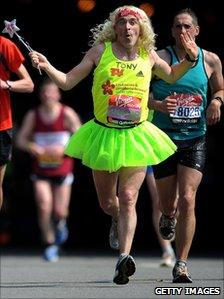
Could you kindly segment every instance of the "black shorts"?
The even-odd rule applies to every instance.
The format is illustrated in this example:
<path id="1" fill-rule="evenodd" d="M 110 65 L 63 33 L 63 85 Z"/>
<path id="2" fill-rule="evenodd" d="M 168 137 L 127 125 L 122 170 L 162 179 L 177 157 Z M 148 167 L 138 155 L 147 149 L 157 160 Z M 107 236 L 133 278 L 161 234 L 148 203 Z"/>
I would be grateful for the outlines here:
<path id="1" fill-rule="evenodd" d="M 177 172 L 177 166 L 178 164 L 186 166 L 198 170 L 202 173 L 205 165 L 206 153 L 206 140 L 205 136 L 201 136 L 203 137 L 198 137 L 193 139 L 187 140 L 172 140 L 177 146 L 177 151 L 171 156 L 164 161 L 158 164 L 153 166 L 154 174 L 156 179 L 164 178 L 171 175 L 175 175 Z"/>
<path id="2" fill-rule="evenodd" d="M 0 166 L 6 165 L 11 159 L 12 153 L 12 129 L 8 129 L 10 130 L 6 130 L 0 131 Z"/>
<path id="3" fill-rule="evenodd" d="M 53 185 L 71 185 L 73 183 L 74 179 L 74 175 L 71 173 L 68 174 L 63 176 L 55 176 L 51 177 L 33 173 L 32 175 L 31 173 L 31 179 L 33 182 L 38 180 L 42 180 L 47 181 Z"/>

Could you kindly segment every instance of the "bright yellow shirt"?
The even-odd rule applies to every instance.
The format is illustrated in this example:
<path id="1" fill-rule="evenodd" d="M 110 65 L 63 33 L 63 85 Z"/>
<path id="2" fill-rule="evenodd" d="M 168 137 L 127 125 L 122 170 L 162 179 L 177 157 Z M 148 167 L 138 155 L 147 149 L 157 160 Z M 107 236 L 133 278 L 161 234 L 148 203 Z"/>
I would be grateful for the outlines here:
<path id="1" fill-rule="evenodd" d="M 105 42 L 105 49 L 99 63 L 94 72 L 94 75 L 92 91 L 94 107 L 94 114 L 96 119 L 100 122 L 112 127 L 125 127 L 134 125 L 146 120 L 148 116 L 148 108 L 147 106 L 149 93 L 149 89 L 151 77 L 151 67 L 148 54 L 145 51 L 141 50 L 138 58 L 130 61 L 124 61 L 117 58 L 113 54 L 111 42 Z"/>

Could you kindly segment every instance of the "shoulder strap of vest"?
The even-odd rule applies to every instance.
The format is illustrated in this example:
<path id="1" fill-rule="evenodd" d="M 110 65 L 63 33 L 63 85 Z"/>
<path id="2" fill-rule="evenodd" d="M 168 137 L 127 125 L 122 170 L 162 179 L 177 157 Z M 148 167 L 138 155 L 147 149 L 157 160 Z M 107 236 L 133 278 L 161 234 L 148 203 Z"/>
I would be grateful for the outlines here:
<path id="1" fill-rule="evenodd" d="M 164 49 L 169 53 L 170 57 L 170 61 L 169 65 L 172 65 L 173 64 L 173 60 L 174 50 L 171 46 L 168 46 Z"/>

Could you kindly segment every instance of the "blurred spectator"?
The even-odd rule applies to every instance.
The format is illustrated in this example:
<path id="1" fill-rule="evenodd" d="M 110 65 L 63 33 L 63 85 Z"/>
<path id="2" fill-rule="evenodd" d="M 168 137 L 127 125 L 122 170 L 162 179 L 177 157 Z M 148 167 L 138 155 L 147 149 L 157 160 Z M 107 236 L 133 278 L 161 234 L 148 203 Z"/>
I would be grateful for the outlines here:
<path id="1" fill-rule="evenodd" d="M 13 125 L 12 120 L 11 102 L 10 93 L 13 92 L 17 92 L 21 93 L 28 92 L 32 92 L 34 86 L 32 80 L 25 67 L 23 63 L 25 59 L 15 44 L 7 38 L 0 36 L 0 210 L 3 203 L 3 181 L 6 169 L 7 163 L 11 160 L 12 150 L 12 129 Z M 13 73 L 18 77 L 18 79 L 11 81 L 10 79 Z"/>
<path id="2" fill-rule="evenodd" d="M 49 80 L 45 80 L 40 88 L 40 105 L 34 109 L 28 111 L 24 118 L 21 128 L 17 131 L 16 145 L 21 149 L 28 152 L 33 158 L 31 179 L 33 183 L 35 197 L 38 209 L 38 220 L 44 247 L 43 258 L 48 261 L 58 261 L 60 246 L 67 240 L 68 234 L 68 230 L 66 220 L 68 216 L 71 190 L 71 186 L 73 181 L 73 159 L 64 155 L 64 147 L 72 133 L 76 132 L 81 124 L 79 117 L 73 109 L 60 103 L 61 97 L 60 91 L 56 84 Z"/>

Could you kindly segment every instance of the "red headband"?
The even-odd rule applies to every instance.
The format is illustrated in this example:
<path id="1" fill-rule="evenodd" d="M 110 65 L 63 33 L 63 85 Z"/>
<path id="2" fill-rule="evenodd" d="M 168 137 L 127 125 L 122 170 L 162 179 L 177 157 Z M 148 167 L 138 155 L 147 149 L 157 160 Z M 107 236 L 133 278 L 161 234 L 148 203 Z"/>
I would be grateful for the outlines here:
<path id="1" fill-rule="evenodd" d="M 134 11 L 134 10 L 128 8 L 124 8 L 120 10 L 116 17 L 116 21 L 119 19 L 128 15 L 132 15 L 138 19 L 142 18 L 141 17 L 139 13 Z"/>

